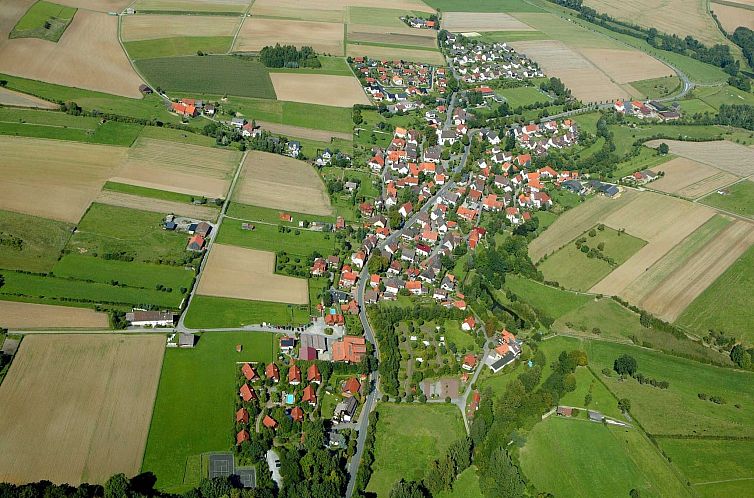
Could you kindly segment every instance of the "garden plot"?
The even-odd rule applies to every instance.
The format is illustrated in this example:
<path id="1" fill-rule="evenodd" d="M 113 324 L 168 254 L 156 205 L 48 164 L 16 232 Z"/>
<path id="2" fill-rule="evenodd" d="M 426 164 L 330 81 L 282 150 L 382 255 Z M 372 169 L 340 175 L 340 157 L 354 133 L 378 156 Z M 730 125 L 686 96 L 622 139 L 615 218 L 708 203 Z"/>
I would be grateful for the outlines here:
<path id="1" fill-rule="evenodd" d="M 578 99 L 587 102 L 598 102 L 620 98 L 625 98 L 628 94 L 585 57 L 560 41 L 550 40 L 542 41 L 516 41 L 509 44 L 520 53 L 524 54 L 539 64 L 543 71 L 549 76 L 559 77 Z"/>
<path id="2" fill-rule="evenodd" d="M 649 184 L 649 188 L 669 193 L 674 193 L 690 199 L 695 199 L 715 190 L 735 182 L 739 177 L 730 173 L 724 172 L 710 166 L 687 158 L 679 157 L 666 162 L 658 169 L 664 172 L 664 176 Z"/>
<path id="3" fill-rule="evenodd" d="M 745 177 L 754 174 L 754 149 L 725 140 L 705 142 L 694 142 L 662 139 L 649 141 L 644 144 L 655 149 L 662 143 L 666 143 L 670 149 L 670 153 L 700 162 L 741 177 Z"/>
<path id="4" fill-rule="evenodd" d="M 121 165 L 110 180 L 116 182 L 210 198 L 224 198 L 229 187 L 232 174 L 242 155 L 238 152 L 140 137 L 128 151 L 127 156 L 121 161 Z"/>
<path id="5" fill-rule="evenodd" d="M 275 274 L 275 253 L 218 244 L 214 244 L 211 250 L 196 292 L 202 295 L 260 301 L 299 304 L 309 303 L 307 280 Z"/>
<path id="6" fill-rule="evenodd" d="M 487 12 L 483 13 L 467 12 L 444 12 L 442 20 L 442 28 L 452 32 L 475 32 L 498 31 L 534 31 L 532 27 L 505 13 L 497 13 Z"/>
<path id="7" fill-rule="evenodd" d="M 233 195 L 234 201 L 264 207 L 325 216 L 332 213 L 329 199 L 325 191 L 324 186 L 316 171 L 305 162 L 276 154 L 254 151 L 247 155 L 243 165 L 243 171 L 237 188 Z"/>
<path id="8" fill-rule="evenodd" d="M 172 37 L 195 36 L 233 36 L 241 21 L 240 17 L 210 16 L 159 15 L 124 16 L 121 34 L 124 42 L 140 40 L 146 40 Z"/>
<path id="9" fill-rule="evenodd" d="M 161 368 L 165 339 L 161 333 L 149 336 L 127 335 L 45 335 L 25 336 L 17 355 L 0 389 L 0 437 L 4 450 L 0 454 L 0 478 L 3 482 L 24 483 L 45 480 L 76 485 L 82 482 L 103 483 L 112 475 L 123 472 L 130 477 L 139 473 L 144 452 Z"/>
<path id="10" fill-rule="evenodd" d="M 330 22 L 317 22 L 251 17 L 244 22 L 240 30 L 233 51 L 248 52 L 258 52 L 264 47 L 278 43 L 299 46 L 311 46 L 316 52 L 335 55 L 342 55 L 344 51 L 343 45 L 344 31 L 343 24 Z"/>
<path id="11" fill-rule="evenodd" d="M 77 223 L 92 201 L 98 194 L 105 181 L 109 178 L 126 155 L 126 148 L 28 138 L 0 136 L 0 148 L 3 152 L 3 160 L 0 164 L 0 171 L 3 177 L 4 192 L 0 199 L 0 209 L 29 214 L 66 222 Z"/>
<path id="12" fill-rule="evenodd" d="M 109 328 L 109 319 L 106 313 L 96 312 L 92 309 L 8 301 L 0 301 L 0 326 L 5 328 L 14 329 L 70 328 L 100 328 L 105 329 Z"/>
<path id="13" fill-rule="evenodd" d="M 355 104 L 370 105 L 369 101 L 356 78 L 349 76 L 343 76 L 312 74 L 286 73 L 270 73 L 275 92 L 279 100 L 343 107 L 351 107 Z"/>
<path id="14" fill-rule="evenodd" d="M 181 216 L 202 220 L 214 221 L 217 217 L 219 213 L 219 208 L 201 205 L 197 205 L 160 199 L 151 198 L 108 190 L 103 190 L 95 200 L 98 203 L 161 213 L 169 213 Z"/>
<path id="15" fill-rule="evenodd" d="M 57 109 L 59 106 L 53 103 L 36 97 L 0 87 L 0 105 L 19 107 L 24 107 L 46 109 Z"/>
<path id="16" fill-rule="evenodd" d="M 622 84 L 674 75 L 675 73 L 667 66 L 645 53 L 637 50 L 628 50 L 596 48 L 594 49 L 580 49 L 580 52 L 598 68 L 603 71 L 616 82 Z"/>
<path id="17" fill-rule="evenodd" d="M 31 38 L 8 39 L 8 33 L 31 3 L 27 0 L 16 2 L 5 0 L 0 6 L 0 72 L 62 85 L 76 87 L 129 97 L 138 98 L 142 96 L 138 89 L 142 81 L 131 66 L 118 41 L 118 17 L 87 10 L 79 10 L 61 38 L 57 43 Z"/>

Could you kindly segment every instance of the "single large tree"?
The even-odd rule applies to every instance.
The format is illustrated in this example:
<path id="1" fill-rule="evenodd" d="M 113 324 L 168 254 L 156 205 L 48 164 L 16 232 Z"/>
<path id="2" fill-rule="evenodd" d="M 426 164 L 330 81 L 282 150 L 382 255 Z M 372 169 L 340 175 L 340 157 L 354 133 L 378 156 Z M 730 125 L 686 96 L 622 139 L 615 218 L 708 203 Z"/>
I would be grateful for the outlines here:
<path id="1" fill-rule="evenodd" d="M 636 373 L 637 369 L 637 363 L 635 359 L 631 356 L 627 354 L 623 354 L 617 358 L 614 362 L 614 369 L 618 374 L 623 375 L 627 375 L 632 376 Z"/>

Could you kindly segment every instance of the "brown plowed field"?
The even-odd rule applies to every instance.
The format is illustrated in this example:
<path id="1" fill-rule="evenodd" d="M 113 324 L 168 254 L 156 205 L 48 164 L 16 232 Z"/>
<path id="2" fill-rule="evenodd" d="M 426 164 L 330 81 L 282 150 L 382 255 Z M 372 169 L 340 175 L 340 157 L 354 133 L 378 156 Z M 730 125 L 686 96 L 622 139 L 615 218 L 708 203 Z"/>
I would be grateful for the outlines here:
<path id="1" fill-rule="evenodd" d="M 133 16 L 124 16 L 121 33 L 123 41 L 129 41 L 155 39 L 171 37 L 192 36 L 233 36 L 241 20 L 241 17 L 213 16 L 158 15 L 137 15 Z"/>
<path id="2" fill-rule="evenodd" d="M 107 190 L 103 190 L 95 200 L 96 202 L 111 205 L 161 213 L 169 213 L 201 220 L 214 221 L 217 217 L 219 213 L 219 208 L 215 208 L 204 206 L 145 197 Z"/>
<path id="3" fill-rule="evenodd" d="M 504 13 L 494 13 L 486 12 L 482 13 L 468 12 L 443 12 L 441 28 L 453 32 L 464 32 L 473 31 L 477 32 L 494 31 L 528 31 L 533 30 L 533 28 L 508 14 Z"/>
<path id="4" fill-rule="evenodd" d="M 692 257 L 685 264 L 653 290 L 639 305 L 661 319 L 670 322 L 674 322 L 686 308 L 754 243 L 754 225 L 744 221 L 736 221 Z"/>
<path id="5" fill-rule="evenodd" d="M 57 109 L 59 106 L 53 103 L 33 96 L 21 93 L 2 87 L 0 87 L 0 104 L 9 106 L 48 109 Z"/>
<path id="6" fill-rule="evenodd" d="M 649 188 L 669 193 L 675 193 L 684 197 L 694 199 L 735 181 L 738 177 L 729 173 L 721 171 L 708 165 L 690 159 L 679 157 L 671 160 L 656 169 L 665 172 L 665 176 L 649 184 Z"/>
<path id="7" fill-rule="evenodd" d="M 7 301 L 0 301 L 0 327 L 12 329 L 70 328 L 98 328 L 107 329 L 109 325 L 108 315 L 91 309 Z"/>
<path id="8" fill-rule="evenodd" d="M 297 278 L 275 274 L 275 253 L 219 244 L 214 244 L 210 252 L 197 289 L 197 293 L 203 295 L 242 299 L 298 304 L 308 304 L 308 285 L 306 279 Z"/>
<path id="9" fill-rule="evenodd" d="M 720 141 L 698 142 L 667 140 L 646 141 L 645 145 L 655 148 L 664 142 L 670 147 L 670 153 L 700 162 L 741 177 L 746 177 L 754 174 L 754 149 L 725 140 Z"/>
<path id="10" fill-rule="evenodd" d="M 110 180 L 122 183 L 212 198 L 225 198 L 233 173 L 241 158 L 239 152 L 178 143 L 140 137 L 128 150 L 128 154 Z"/>
<path id="11" fill-rule="evenodd" d="M 3 449 L 0 453 L 0 481 L 15 483 L 25 483 L 43 480 L 76 485 L 82 482 L 103 483 L 112 475 L 123 472 L 129 477 L 139 473 L 146 443 L 161 368 L 165 342 L 164 334 L 154 334 L 149 336 L 92 334 L 80 335 L 47 334 L 26 336 L 0 389 L 0 439 Z"/>
<path id="12" fill-rule="evenodd" d="M 272 153 L 254 151 L 247 154 L 243 166 L 243 170 L 233 197 L 238 202 L 264 207 L 318 215 L 330 215 L 332 211 L 329 200 L 322 182 L 314 168 L 305 162 Z"/>
<path id="13" fill-rule="evenodd" d="M 0 172 L 2 176 L 3 192 L 0 196 L 0 209 L 23 213 L 66 222 L 77 223 L 94 198 L 98 195 L 104 182 L 108 180 L 126 155 L 127 148 L 19 137 L 0 136 L 0 149 L 2 153 Z"/>
<path id="14" fill-rule="evenodd" d="M 18 20 L 32 3 L 27 0 L 17 2 L 5 0 L 0 3 L 0 72 L 62 85 L 76 87 L 134 98 L 142 98 L 138 88 L 142 81 L 131 66 L 118 41 L 117 32 L 119 18 L 102 13 L 79 9 L 58 43 L 32 38 L 9 39 L 8 34 Z"/>
<path id="15" fill-rule="evenodd" d="M 240 30 L 233 50 L 243 52 L 258 52 L 264 47 L 278 43 L 299 46 L 311 46 L 317 52 L 334 55 L 342 55 L 344 51 L 343 45 L 344 33 L 343 23 L 302 21 L 294 20 L 251 17 L 246 19 Z"/>
<path id="16" fill-rule="evenodd" d="M 271 78 L 278 100 L 290 101 L 350 108 L 355 104 L 369 105 L 370 103 L 359 83 L 355 77 L 349 76 L 324 75 L 318 74 L 278 73 L 269 73 Z"/>

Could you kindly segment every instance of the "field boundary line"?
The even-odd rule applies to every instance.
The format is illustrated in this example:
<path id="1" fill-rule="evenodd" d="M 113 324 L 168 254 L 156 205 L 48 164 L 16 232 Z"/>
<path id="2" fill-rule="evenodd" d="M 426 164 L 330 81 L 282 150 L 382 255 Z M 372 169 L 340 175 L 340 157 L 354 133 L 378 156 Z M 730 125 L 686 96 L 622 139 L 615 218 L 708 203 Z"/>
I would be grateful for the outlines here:
<path id="1" fill-rule="evenodd" d="M 236 42 L 242 28 L 247 18 L 250 18 L 250 11 L 253 5 L 255 0 L 251 0 L 249 4 L 246 9 L 241 16 L 241 20 L 237 28 L 232 41 L 228 50 L 225 54 L 229 54 L 233 53 Z"/>
<path id="2" fill-rule="evenodd" d="M 744 477 L 740 478 L 727 479 L 723 480 L 711 481 L 692 483 L 692 486 L 706 485 L 713 484 L 717 484 L 731 482 L 751 480 L 754 480 L 754 477 Z"/>

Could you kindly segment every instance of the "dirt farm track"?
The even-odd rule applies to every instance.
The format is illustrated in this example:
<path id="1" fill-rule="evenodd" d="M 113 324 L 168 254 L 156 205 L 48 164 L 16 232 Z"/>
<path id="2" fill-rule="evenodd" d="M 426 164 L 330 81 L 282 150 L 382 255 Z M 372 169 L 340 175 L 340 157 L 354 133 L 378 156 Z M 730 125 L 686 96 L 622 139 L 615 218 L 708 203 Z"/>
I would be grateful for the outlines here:
<path id="1" fill-rule="evenodd" d="M 26 336 L 0 389 L 0 481 L 15 483 L 35 482 L 43 479 L 58 483 L 77 485 L 82 482 L 103 483 L 109 476 L 121 472 L 131 476 L 139 472 L 146 442 L 162 363 L 165 340 L 161 333 L 152 336 L 124 335 L 89 335 L 47 334 Z"/>

